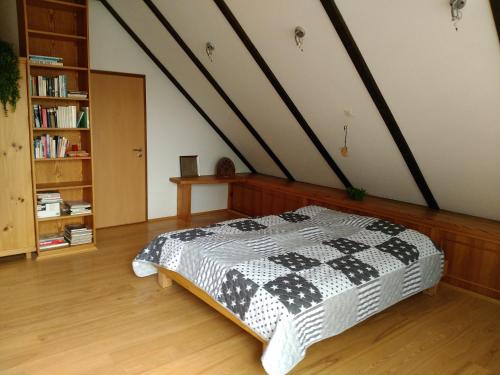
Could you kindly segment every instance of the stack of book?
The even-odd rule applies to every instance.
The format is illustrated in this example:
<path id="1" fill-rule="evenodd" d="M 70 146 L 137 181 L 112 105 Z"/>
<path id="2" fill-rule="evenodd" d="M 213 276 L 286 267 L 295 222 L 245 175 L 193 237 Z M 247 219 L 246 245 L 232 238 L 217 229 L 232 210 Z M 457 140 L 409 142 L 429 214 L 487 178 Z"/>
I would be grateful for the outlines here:
<path id="1" fill-rule="evenodd" d="M 69 244 L 65 239 L 63 234 L 56 233 L 54 234 L 41 235 L 39 239 L 39 246 L 40 250 L 47 250 L 64 247 L 67 247 Z"/>
<path id="2" fill-rule="evenodd" d="M 92 229 L 88 228 L 82 224 L 71 224 L 65 226 L 64 234 L 64 238 L 68 241 L 70 245 L 74 246 L 75 245 L 87 244 L 92 242 Z"/>
<path id="3" fill-rule="evenodd" d="M 52 77 L 48 76 L 30 76 L 30 92 L 32 96 L 57 97 L 68 97 L 67 84 L 67 79 L 65 75 L 60 75 Z"/>
<path id="4" fill-rule="evenodd" d="M 40 218 L 55 217 L 61 215 L 61 204 L 63 201 L 59 192 L 55 191 L 49 192 L 37 193 L 37 217 Z"/>
<path id="5" fill-rule="evenodd" d="M 46 134 L 34 138 L 34 159 L 53 158 L 61 158 L 65 157 L 66 153 L 69 143 L 68 139 L 62 136 L 53 136 Z"/>
<path id="6" fill-rule="evenodd" d="M 85 99 L 88 97 L 88 93 L 87 91 L 69 90 L 67 93 L 67 97 L 72 98 L 81 99 Z"/>
<path id="7" fill-rule="evenodd" d="M 63 58 L 57 57 L 38 55 L 34 55 L 30 54 L 29 56 L 29 60 L 31 64 L 49 65 L 62 66 L 63 66 Z"/>
<path id="8" fill-rule="evenodd" d="M 92 213 L 90 203 L 80 200 L 70 200 L 64 202 L 64 206 L 63 211 L 65 214 L 72 215 L 77 215 L 88 214 Z"/>

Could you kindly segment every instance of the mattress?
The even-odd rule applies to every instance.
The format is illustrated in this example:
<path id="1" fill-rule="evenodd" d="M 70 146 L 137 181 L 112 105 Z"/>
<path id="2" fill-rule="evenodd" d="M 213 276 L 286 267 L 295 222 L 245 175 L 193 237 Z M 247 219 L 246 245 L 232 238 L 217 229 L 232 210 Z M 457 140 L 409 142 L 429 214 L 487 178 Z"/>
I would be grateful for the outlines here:
<path id="1" fill-rule="evenodd" d="M 427 236 L 398 224 L 375 218 L 344 213 L 317 206 L 308 206 L 278 215 L 231 220 L 199 228 L 180 230 L 159 235 L 133 259 L 133 269 L 137 276 L 143 277 L 156 273 L 159 266 L 180 274 L 207 293 L 268 343 L 261 358 L 264 369 L 271 375 L 287 373 L 304 358 L 307 348 L 318 341 L 334 336 L 392 305 L 416 293 L 433 286 L 440 280 L 444 259 L 443 254 Z"/>

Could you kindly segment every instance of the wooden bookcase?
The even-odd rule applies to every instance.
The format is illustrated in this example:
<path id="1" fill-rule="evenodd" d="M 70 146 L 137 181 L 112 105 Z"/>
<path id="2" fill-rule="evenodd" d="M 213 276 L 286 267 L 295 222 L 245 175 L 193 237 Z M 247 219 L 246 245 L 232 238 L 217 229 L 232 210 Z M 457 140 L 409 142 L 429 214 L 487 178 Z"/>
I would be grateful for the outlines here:
<path id="1" fill-rule="evenodd" d="M 53 76 L 66 75 L 68 90 L 88 91 L 87 99 L 80 99 L 64 97 L 45 97 L 29 95 L 28 103 L 30 116 L 30 133 L 32 149 L 32 166 L 35 198 L 37 193 L 49 191 L 59 191 L 63 200 L 83 200 L 90 203 L 92 208 L 92 214 L 72 215 L 47 218 L 35 218 L 36 224 L 37 253 L 40 258 L 50 256 L 77 253 L 96 249 L 96 233 L 94 223 L 95 208 L 93 194 L 92 122 L 90 116 L 90 79 L 88 41 L 88 7 L 87 0 L 18 0 L 20 39 L 20 53 L 28 57 L 28 76 Z M 42 105 L 43 107 L 76 106 L 77 112 L 83 107 L 88 107 L 89 128 L 35 128 L 33 105 Z M 40 251 L 39 237 L 46 234 L 62 232 L 66 224 L 84 224 L 93 230 L 93 242 L 89 244 L 71 246 L 58 249 Z M 79 149 L 87 151 L 90 157 L 68 157 L 49 159 L 35 159 L 33 142 L 36 137 L 45 134 L 62 136 L 68 139 L 71 145 L 78 145 Z M 63 58 L 63 66 L 46 65 L 30 63 L 29 55 L 39 55 Z"/>

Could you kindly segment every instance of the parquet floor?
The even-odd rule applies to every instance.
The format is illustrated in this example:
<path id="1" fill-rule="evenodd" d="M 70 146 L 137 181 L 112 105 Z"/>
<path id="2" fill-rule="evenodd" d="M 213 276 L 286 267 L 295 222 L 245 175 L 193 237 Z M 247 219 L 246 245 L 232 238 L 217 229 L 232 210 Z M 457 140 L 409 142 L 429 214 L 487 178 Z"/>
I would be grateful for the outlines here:
<path id="1" fill-rule="evenodd" d="M 159 233 L 181 227 L 182 223 L 173 219 L 100 230 L 98 234 L 99 252 L 35 261 L 27 261 L 19 257 L 0 259 L 0 374 L 7 374 L 217 374 L 263 374 L 260 363 L 261 347 L 259 342 L 205 304 L 177 285 L 164 289 L 158 287 L 155 277 L 137 278 L 131 271 L 131 260 L 148 241 Z M 500 374 L 500 304 L 445 285 L 435 297 L 420 294 L 398 304 L 338 336 L 314 345 L 308 352 L 305 359 L 294 370 L 293 374 Z M 231 218 L 229 212 L 194 217 L 194 225 L 202 225 Z"/>

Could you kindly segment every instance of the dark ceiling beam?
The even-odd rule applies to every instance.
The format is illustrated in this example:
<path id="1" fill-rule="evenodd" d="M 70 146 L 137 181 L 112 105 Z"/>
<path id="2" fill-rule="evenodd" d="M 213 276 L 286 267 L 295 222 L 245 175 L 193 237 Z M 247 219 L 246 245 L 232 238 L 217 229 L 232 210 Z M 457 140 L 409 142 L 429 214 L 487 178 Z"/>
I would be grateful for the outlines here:
<path id="1" fill-rule="evenodd" d="M 345 187 L 352 187 L 352 185 L 323 145 L 293 102 L 254 45 L 225 2 L 222 0 L 213 0 L 224 16 L 254 59 L 258 65 L 297 121 L 324 159 Z"/>
<path id="2" fill-rule="evenodd" d="M 173 38 L 188 56 L 194 64 L 209 82 L 244 125 L 283 173 L 289 180 L 294 181 L 295 179 L 276 155 L 260 135 L 225 92 L 222 88 L 180 36 L 162 13 L 151 0 L 143 0 L 146 5 L 170 34 Z"/>
<path id="3" fill-rule="evenodd" d="M 173 84 L 183 95 L 188 101 L 209 124 L 213 129 L 249 169 L 252 173 L 256 173 L 255 169 L 251 164 L 221 130 L 210 118 L 207 114 L 196 102 L 175 78 L 152 52 L 132 29 L 128 25 L 108 2 L 107 0 L 100 0 L 101 2 L 114 18 L 124 29 L 129 35 L 155 64 Z"/>
<path id="4" fill-rule="evenodd" d="M 499 40 L 500 42 L 500 0 L 490 0 L 490 4 L 492 12 L 496 27 Z"/>
<path id="5" fill-rule="evenodd" d="M 372 99 L 385 123 L 387 128 L 396 144 L 428 206 L 434 209 L 440 209 L 413 155 L 411 150 L 402 133 L 392 113 L 379 88 L 349 30 L 338 8 L 333 0 L 320 0 L 332 24 L 340 38 L 348 54 Z"/>

